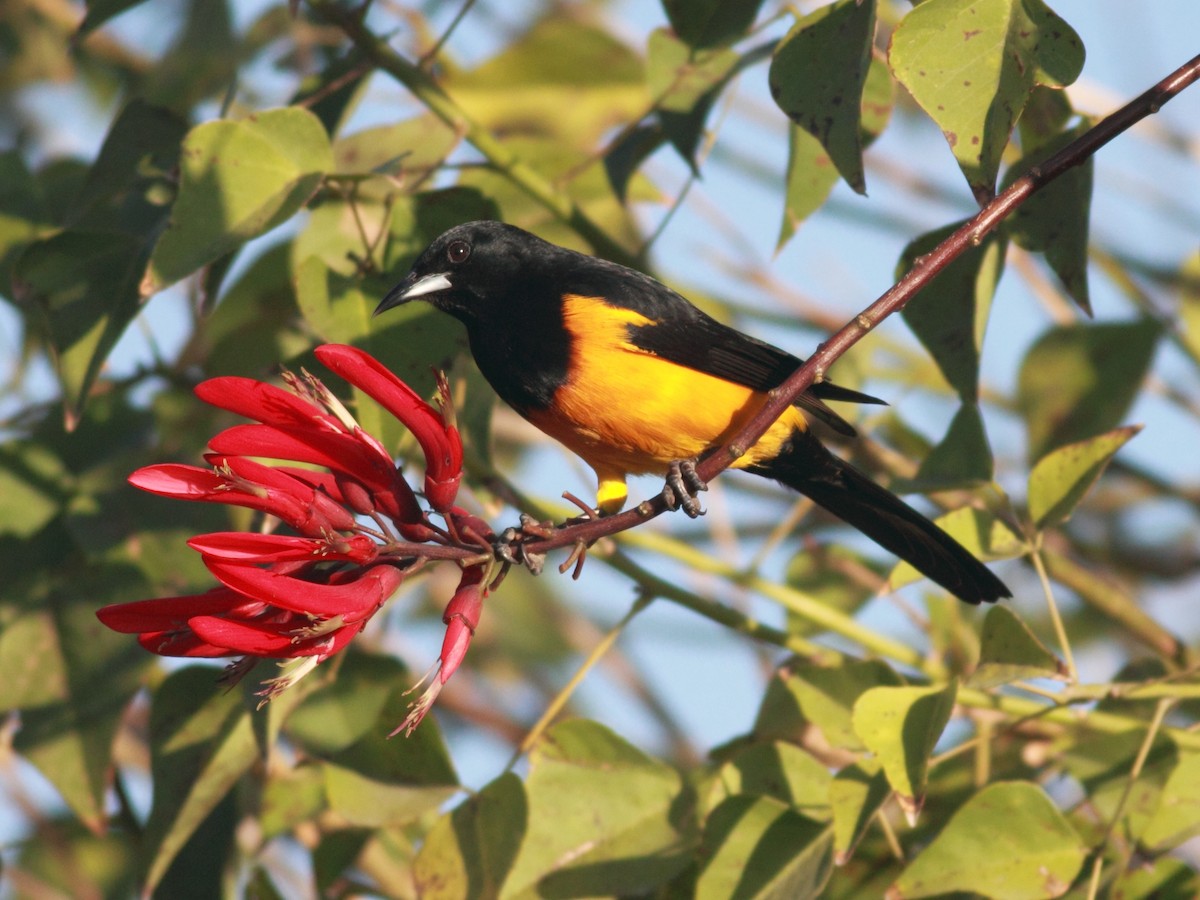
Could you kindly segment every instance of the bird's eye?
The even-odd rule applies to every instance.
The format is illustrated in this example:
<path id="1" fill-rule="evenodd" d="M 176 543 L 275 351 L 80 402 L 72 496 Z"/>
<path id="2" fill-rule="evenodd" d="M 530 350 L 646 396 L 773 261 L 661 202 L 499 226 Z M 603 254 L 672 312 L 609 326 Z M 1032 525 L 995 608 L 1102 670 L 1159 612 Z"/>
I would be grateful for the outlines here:
<path id="1" fill-rule="evenodd" d="M 453 264 L 461 264 L 470 256 L 471 248 L 467 242 L 460 240 L 455 240 L 449 244 L 446 251 L 448 260 Z"/>

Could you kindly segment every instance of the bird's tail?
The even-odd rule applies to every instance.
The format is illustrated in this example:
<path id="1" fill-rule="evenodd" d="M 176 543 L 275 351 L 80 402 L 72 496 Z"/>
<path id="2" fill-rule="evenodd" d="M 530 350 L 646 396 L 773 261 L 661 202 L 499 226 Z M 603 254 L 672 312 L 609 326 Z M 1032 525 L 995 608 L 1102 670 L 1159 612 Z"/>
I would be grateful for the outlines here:
<path id="1" fill-rule="evenodd" d="M 832 454 L 810 432 L 798 430 L 785 442 L 778 456 L 745 469 L 759 475 L 772 478 L 812 499 L 818 505 L 857 529 L 965 602 L 975 604 L 1012 596 L 1005 584 L 959 543 L 934 523 L 849 464 Z"/>

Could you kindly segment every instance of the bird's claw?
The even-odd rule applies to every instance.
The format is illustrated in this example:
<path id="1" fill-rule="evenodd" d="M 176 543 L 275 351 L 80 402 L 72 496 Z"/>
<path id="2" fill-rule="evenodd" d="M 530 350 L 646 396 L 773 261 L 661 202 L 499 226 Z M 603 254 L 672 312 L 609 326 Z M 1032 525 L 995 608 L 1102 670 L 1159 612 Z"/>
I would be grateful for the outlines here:
<path id="1" fill-rule="evenodd" d="M 691 518 L 697 518 L 705 513 L 696 497 L 698 493 L 708 490 L 708 486 L 697 474 L 695 460 L 678 460 L 670 463 L 662 495 L 668 509 L 674 510 L 680 508 Z"/>

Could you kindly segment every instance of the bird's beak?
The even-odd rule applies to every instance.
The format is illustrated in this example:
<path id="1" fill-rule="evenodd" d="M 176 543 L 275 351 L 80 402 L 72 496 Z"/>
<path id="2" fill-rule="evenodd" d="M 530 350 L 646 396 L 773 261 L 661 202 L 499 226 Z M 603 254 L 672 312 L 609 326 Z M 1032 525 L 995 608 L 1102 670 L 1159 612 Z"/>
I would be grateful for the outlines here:
<path id="1" fill-rule="evenodd" d="M 387 310 L 421 297 L 451 288 L 452 284 L 448 276 L 442 273 L 422 276 L 410 275 L 387 294 L 374 311 L 373 316 L 376 316 Z"/>

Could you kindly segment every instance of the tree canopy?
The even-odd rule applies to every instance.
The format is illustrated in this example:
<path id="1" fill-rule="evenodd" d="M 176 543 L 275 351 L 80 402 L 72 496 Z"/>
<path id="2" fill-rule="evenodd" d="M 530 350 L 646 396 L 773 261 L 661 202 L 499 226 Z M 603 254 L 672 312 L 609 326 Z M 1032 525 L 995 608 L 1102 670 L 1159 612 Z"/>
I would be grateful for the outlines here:
<path id="1" fill-rule="evenodd" d="M 1028 0 L 589 3 L 406 3 L 18 0 L 0 27 L 6 58 L 0 91 L 0 313 L 6 362 L 0 406 L 0 706 L 8 715 L 0 879 L 14 896 L 756 897 L 1192 897 L 1200 893 L 1199 619 L 1192 610 L 1200 568 L 1200 245 L 1200 60 L 1131 54 L 1124 96 L 1098 86 L 1121 62 L 1085 53 L 1088 29 L 1103 21 L 1137 43 L 1176 13 Z M 553 241 L 655 274 L 716 318 L 812 360 L 794 387 L 829 376 L 893 404 L 839 408 L 860 436 L 821 433 L 840 454 L 925 510 L 1012 586 L 1013 600 L 971 609 L 791 492 L 709 466 L 708 516 L 598 519 L 555 531 L 592 487 L 575 460 L 495 402 L 455 321 L 423 303 L 370 315 L 427 244 L 450 225 L 499 218 Z M 392 533 L 405 566 L 382 566 L 354 517 Z M 531 566 L 496 562 L 491 546 L 523 526 Z M 658 514 L 660 481 L 632 488 Z"/>

